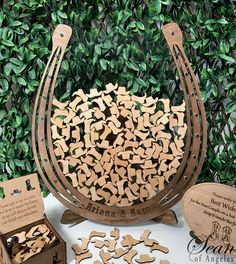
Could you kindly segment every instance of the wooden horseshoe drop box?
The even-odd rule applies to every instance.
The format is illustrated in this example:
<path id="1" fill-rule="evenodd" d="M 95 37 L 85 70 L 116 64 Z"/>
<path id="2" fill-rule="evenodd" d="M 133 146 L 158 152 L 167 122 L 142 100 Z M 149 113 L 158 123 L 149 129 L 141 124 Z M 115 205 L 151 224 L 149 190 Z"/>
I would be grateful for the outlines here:
<path id="1" fill-rule="evenodd" d="M 134 92 L 117 83 L 109 83 L 98 89 L 93 87 L 88 91 L 79 86 L 66 102 L 62 102 L 55 94 L 56 84 L 62 88 L 57 79 L 61 64 L 68 44 L 72 34 L 72 28 L 66 25 L 57 25 L 52 37 L 52 52 L 44 72 L 37 92 L 32 119 L 32 144 L 35 161 L 42 179 L 52 194 L 70 210 L 69 214 L 73 213 L 90 220 L 105 224 L 111 224 L 126 225 L 152 219 L 161 216 L 180 200 L 185 192 L 195 183 L 202 167 L 206 150 L 207 136 L 207 126 L 204 108 L 199 87 L 191 65 L 184 51 L 182 33 L 177 23 L 169 23 L 163 27 L 163 33 L 178 72 L 180 82 L 179 93 L 175 92 L 173 96 L 159 98 L 157 94 L 152 94 L 150 90 Z"/>
<path id="2" fill-rule="evenodd" d="M 44 213 L 44 207 L 39 184 L 37 174 L 32 174 L 23 177 L 0 183 L 0 188 L 3 188 L 4 195 L 0 202 L 0 264 L 24 263 L 25 264 L 39 264 L 43 263 L 48 264 L 66 264 L 66 244 L 47 219 Z M 12 257 L 13 251 L 13 243 L 17 244 L 14 249 L 18 254 L 17 258 Z"/>

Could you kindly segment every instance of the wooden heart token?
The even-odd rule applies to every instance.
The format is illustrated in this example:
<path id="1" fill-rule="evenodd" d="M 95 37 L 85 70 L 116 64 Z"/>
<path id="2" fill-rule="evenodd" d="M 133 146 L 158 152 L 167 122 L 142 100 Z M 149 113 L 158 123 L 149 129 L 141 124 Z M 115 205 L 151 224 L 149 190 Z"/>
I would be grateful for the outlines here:
<path id="1" fill-rule="evenodd" d="M 185 219 L 189 226 L 196 236 L 201 238 L 203 247 L 209 252 L 218 253 L 231 256 L 236 257 L 236 190 L 229 186 L 217 183 L 202 183 L 194 186 L 187 191 L 184 196 L 182 202 L 182 206 Z"/>

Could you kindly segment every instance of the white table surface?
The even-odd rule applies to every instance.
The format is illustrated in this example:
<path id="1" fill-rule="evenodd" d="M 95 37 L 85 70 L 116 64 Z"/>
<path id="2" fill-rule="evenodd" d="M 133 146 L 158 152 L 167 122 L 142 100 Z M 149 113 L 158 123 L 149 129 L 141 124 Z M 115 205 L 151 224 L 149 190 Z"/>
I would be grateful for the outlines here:
<path id="1" fill-rule="evenodd" d="M 159 264 L 159 260 L 168 260 L 172 264 L 230 264 L 236 264 L 236 260 L 222 255 L 208 254 L 204 251 L 191 257 L 187 250 L 187 246 L 191 239 L 189 233 L 189 229 L 183 218 L 180 206 L 179 204 L 173 208 L 177 215 L 179 223 L 177 225 L 173 226 L 158 224 L 153 221 L 148 221 L 133 225 L 123 227 L 118 227 L 120 230 L 120 235 L 131 234 L 134 238 L 138 239 L 145 229 L 148 229 L 152 231 L 150 238 L 156 239 L 160 244 L 169 248 L 169 253 L 165 254 L 157 251 L 150 253 L 150 249 L 142 243 L 134 247 L 138 251 L 138 255 L 134 256 L 134 260 L 138 258 L 140 254 L 147 254 L 156 257 L 155 264 Z M 60 224 L 60 220 L 63 213 L 66 208 L 54 197 L 50 194 L 48 197 L 44 198 L 45 211 L 48 219 L 66 242 L 67 244 L 67 264 L 74 264 L 74 253 L 71 248 L 72 244 L 79 243 L 78 237 L 88 237 L 91 231 L 102 231 L 107 233 L 106 238 L 110 238 L 110 232 L 115 227 L 113 226 L 98 224 L 88 220 L 76 225 L 64 225 Z M 95 248 L 93 243 L 89 243 L 89 251 L 93 254 L 93 258 L 82 261 L 82 264 L 91 264 L 96 260 L 101 260 L 99 256 L 99 249 Z M 109 263 L 120 264 L 127 263 L 121 258 L 119 259 L 112 259 Z M 120 247 L 120 242 L 116 245 Z"/>

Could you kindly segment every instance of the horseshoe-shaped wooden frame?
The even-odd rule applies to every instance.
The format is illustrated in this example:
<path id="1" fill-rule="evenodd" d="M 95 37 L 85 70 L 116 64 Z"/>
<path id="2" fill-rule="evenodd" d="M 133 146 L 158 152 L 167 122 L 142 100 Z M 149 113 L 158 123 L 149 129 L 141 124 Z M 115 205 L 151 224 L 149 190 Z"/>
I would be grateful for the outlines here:
<path id="1" fill-rule="evenodd" d="M 180 79 L 186 105 L 187 133 L 184 154 L 180 165 L 177 172 L 169 184 L 153 198 L 137 205 L 122 207 L 113 207 L 97 203 L 87 198 L 80 193 L 68 182 L 61 169 L 57 161 L 53 148 L 51 129 L 51 124 L 52 102 L 56 82 L 61 63 L 67 46 L 73 30 L 68 26 L 62 24 L 57 26 L 54 32 L 52 40 L 53 44 L 52 52 L 41 80 L 35 101 L 32 120 L 32 143 L 35 160 L 39 173 L 47 187 L 56 198 L 72 211 L 85 218 L 98 222 L 108 224 L 116 224 L 123 225 L 151 219 L 162 214 L 169 209 L 181 199 L 186 190 L 194 184 L 199 174 L 202 167 L 206 150 L 207 138 L 207 126 L 204 108 L 199 88 L 191 66 L 183 49 L 182 38 L 182 33 L 179 27 L 176 23 L 169 23 L 163 27 L 163 33 L 167 42 L 179 74 Z"/>

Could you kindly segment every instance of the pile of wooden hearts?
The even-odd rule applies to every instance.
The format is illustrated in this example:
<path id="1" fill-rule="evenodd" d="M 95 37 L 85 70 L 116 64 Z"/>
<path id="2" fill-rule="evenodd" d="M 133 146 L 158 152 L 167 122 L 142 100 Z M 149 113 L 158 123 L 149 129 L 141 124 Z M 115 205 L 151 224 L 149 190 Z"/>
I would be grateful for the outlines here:
<path id="1" fill-rule="evenodd" d="M 129 234 L 123 236 L 121 242 L 122 247 L 117 248 L 116 246 L 119 241 L 120 237 L 120 232 L 118 228 L 114 228 L 110 233 L 111 239 L 92 239 L 96 237 L 99 238 L 105 238 L 106 234 L 105 232 L 92 231 L 88 237 L 82 237 L 78 239 L 82 241 L 81 245 L 76 244 L 72 246 L 73 251 L 74 249 L 76 264 L 80 264 L 83 260 L 88 259 L 93 257 L 93 254 L 88 250 L 88 246 L 90 242 L 94 244 L 95 247 L 101 249 L 99 253 L 101 260 L 96 260 L 92 263 L 97 264 L 109 264 L 112 259 L 117 259 L 119 264 L 121 256 L 125 262 L 129 264 L 132 264 L 134 258 L 139 252 L 135 249 L 133 247 L 143 242 L 145 246 L 150 248 L 151 253 L 156 250 L 166 254 L 170 251 L 167 247 L 161 246 L 157 240 L 149 238 L 151 231 L 149 230 L 145 230 L 139 239 L 135 239 Z M 156 258 L 147 254 L 140 254 L 139 258 L 135 259 L 137 263 L 154 263 Z M 163 264 L 169 264 L 168 260 L 161 260 L 160 263 Z M 102 249 L 105 246 L 106 250 Z"/>
<path id="2" fill-rule="evenodd" d="M 9 254 L 15 263 L 21 263 L 25 261 L 33 256 L 50 247 L 57 241 L 57 239 L 47 226 L 45 224 L 41 224 L 33 227 L 27 232 L 24 231 L 20 233 L 18 233 L 11 237 L 7 240 L 7 247 Z"/>
<path id="3" fill-rule="evenodd" d="M 89 94 L 85 94 L 81 89 L 73 94 L 74 98 L 71 102 L 62 103 L 54 99 L 53 104 L 55 108 L 51 121 L 51 128 L 55 154 L 64 174 L 76 189 L 89 199 L 111 206 L 130 206 L 150 199 L 155 196 L 157 192 L 163 190 L 173 175 L 177 172 L 183 153 L 184 142 L 187 126 L 184 120 L 185 102 L 178 106 L 170 106 L 170 99 L 160 99 L 146 96 L 140 97 L 133 95 L 123 87 L 114 86 L 108 83 L 105 90 L 99 92 L 95 89 L 91 89 Z"/>

